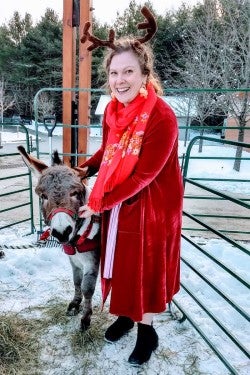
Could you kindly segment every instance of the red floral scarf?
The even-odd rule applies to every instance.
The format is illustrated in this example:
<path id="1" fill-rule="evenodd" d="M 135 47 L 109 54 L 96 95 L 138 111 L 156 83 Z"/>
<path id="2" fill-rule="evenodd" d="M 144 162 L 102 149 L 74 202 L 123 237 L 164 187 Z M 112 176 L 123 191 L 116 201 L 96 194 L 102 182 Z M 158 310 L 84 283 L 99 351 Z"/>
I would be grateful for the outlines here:
<path id="1" fill-rule="evenodd" d="M 102 199 L 105 193 L 111 191 L 116 186 L 122 183 L 132 172 L 138 160 L 144 133 L 149 117 L 157 99 L 154 87 L 150 83 L 147 87 L 148 93 L 147 99 L 139 95 L 126 107 L 115 98 L 108 105 L 107 110 L 106 121 L 110 128 L 107 142 L 97 179 L 90 195 L 88 204 L 90 208 L 96 212 L 101 212 L 102 208 Z"/>

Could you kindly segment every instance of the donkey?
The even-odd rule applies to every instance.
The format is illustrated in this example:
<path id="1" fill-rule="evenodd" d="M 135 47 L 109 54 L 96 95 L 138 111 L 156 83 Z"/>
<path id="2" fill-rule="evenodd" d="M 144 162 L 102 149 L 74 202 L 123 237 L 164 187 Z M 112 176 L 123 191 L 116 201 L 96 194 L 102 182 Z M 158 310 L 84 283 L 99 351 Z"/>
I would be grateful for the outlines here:
<path id="1" fill-rule="evenodd" d="M 95 215 L 87 219 L 78 218 L 78 210 L 80 206 L 84 205 L 87 201 L 90 190 L 82 181 L 86 172 L 86 168 L 78 168 L 74 169 L 64 165 L 59 157 L 58 152 L 54 151 L 52 158 L 52 166 L 48 166 L 43 162 L 27 153 L 23 146 L 18 146 L 18 150 L 27 166 L 31 170 L 39 177 L 35 191 L 40 196 L 42 212 L 45 224 L 49 226 L 51 235 L 57 239 L 62 245 L 64 251 L 69 257 L 72 268 L 75 291 L 73 300 L 69 304 L 67 310 L 67 315 L 75 315 L 79 313 L 81 303 L 84 296 L 82 309 L 81 326 L 82 331 L 86 330 L 90 325 L 92 310 L 92 298 L 95 288 L 98 274 L 100 258 L 100 245 L 99 216 Z"/>

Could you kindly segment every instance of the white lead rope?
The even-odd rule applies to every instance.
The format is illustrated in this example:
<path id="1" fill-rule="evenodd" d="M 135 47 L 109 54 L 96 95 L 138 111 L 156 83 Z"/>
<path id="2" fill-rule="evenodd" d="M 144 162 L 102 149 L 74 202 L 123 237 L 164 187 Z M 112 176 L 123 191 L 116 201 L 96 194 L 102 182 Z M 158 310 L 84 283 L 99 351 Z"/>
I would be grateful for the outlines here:
<path id="1" fill-rule="evenodd" d="M 109 225 L 107 238 L 106 251 L 105 257 L 104 270 L 103 277 L 107 279 L 113 278 L 112 277 L 113 267 L 115 250 L 118 225 L 118 219 L 120 208 L 122 203 L 121 203 L 113 207 L 111 211 Z"/>

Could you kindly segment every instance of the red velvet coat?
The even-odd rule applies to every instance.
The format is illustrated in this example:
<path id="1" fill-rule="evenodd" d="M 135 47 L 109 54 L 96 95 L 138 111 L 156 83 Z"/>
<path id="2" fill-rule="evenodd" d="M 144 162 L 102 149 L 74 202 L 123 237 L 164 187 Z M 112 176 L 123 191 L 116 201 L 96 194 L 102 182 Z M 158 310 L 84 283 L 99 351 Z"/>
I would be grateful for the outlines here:
<path id="1" fill-rule="evenodd" d="M 183 188 L 177 153 L 178 143 L 178 128 L 175 115 L 172 110 L 162 99 L 158 98 L 147 125 L 144 136 L 139 158 L 133 173 L 129 178 L 105 195 L 103 203 L 102 242 L 102 257 L 101 267 L 103 272 L 107 231 L 110 210 L 119 203 L 123 201 L 119 215 L 117 239 L 112 280 L 109 282 L 102 278 L 102 284 L 105 297 L 111 286 L 110 310 L 111 314 L 128 316 L 135 321 L 141 321 L 144 313 L 156 313 L 163 312 L 166 308 L 166 303 L 171 301 L 174 294 L 178 292 L 180 284 L 180 243 L 182 208 Z M 82 166 L 88 166 L 91 175 L 98 171 L 104 151 L 109 129 L 104 116 L 103 125 L 103 143 L 101 148 L 86 162 Z"/>

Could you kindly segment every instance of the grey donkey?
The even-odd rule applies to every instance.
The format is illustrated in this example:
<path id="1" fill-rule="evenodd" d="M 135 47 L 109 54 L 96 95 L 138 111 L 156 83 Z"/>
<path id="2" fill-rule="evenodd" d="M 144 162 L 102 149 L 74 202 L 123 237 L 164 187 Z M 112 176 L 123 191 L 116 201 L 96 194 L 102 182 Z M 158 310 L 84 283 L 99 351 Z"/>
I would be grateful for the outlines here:
<path id="1" fill-rule="evenodd" d="M 78 167 L 74 169 L 64 165 L 59 157 L 58 152 L 54 151 L 52 158 L 52 165 L 48 166 L 43 162 L 27 153 L 23 146 L 18 146 L 18 150 L 27 166 L 38 176 L 38 181 L 35 190 L 41 200 L 42 212 L 45 224 L 50 227 L 50 234 L 58 240 L 62 245 L 64 251 L 68 256 L 72 267 L 75 292 L 73 299 L 69 304 L 67 310 L 67 315 L 75 315 L 79 313 L 80 309 L 80 305 L 83 299 L 82 307 L 81 328 L 82 332 L 90 326 L 92 311 L 92 299 L 95 289 L 99 269 L 100 255 L 100 230 L 99 215 L 94 215 L 87 219 L 78 218 L 78 209 L 87 202 L 90 191 L 89 187 L 82 183 L 86 170 Z"/>

